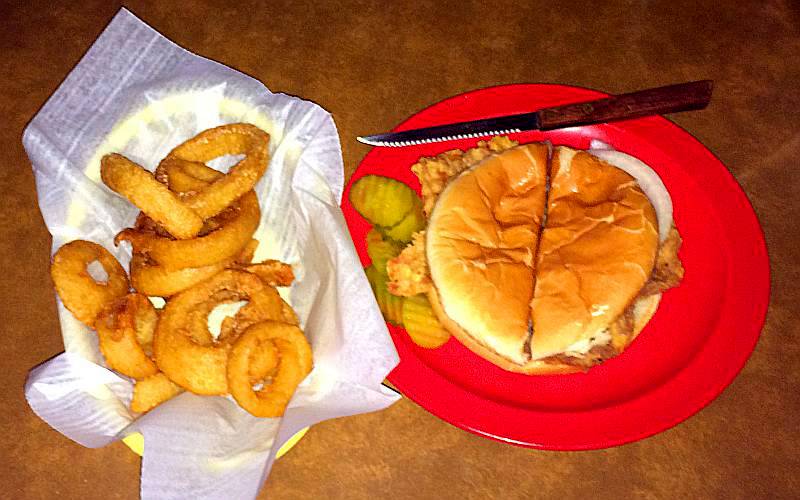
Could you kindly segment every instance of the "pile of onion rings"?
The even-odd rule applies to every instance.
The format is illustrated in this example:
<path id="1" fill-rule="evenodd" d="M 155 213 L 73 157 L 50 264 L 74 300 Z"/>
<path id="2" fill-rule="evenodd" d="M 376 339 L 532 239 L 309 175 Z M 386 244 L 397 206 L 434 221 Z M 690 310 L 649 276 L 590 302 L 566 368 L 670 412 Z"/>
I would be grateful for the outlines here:
<path id="1" fill-rule="evenodd" d="M 102 182 L 141 210 L 134 226 L 120 231 L 113 243 L 128 241 L 133 249 L 129 275 L 108 250 L 93 242 L 78 240 L 63 245 L 54 255 L 50 271 L 57 293 L 67 309 L 79 320 L 97 332 L 100 349 L 109 368 L 136 380 L 130 409 L 144 413 L 185 390 L 202 395 L 232 395 L 242 408 L 258 417 L 281 417 L 296 388 L 312 369 L 311 350 L 292 308 L 281 298 L 275 286 L 289 286 L 295 280 L 291 265 L 278 261 L 252 262 L 258 242 L 252 238 L 262 216 L 254 187 L 267 169 L 269 135 L 252 125 L 241 123 L 208 129 L 174 148 L 152 173 L 120 154 L 108 154 L 101 159 Z M 225 319 L 216 338 L 208 329 L 208 316 L 218 304 L 248 301 L 236 314 Z M 225 155 L 245 155 L 226 175 L 207 166 L 206 162 Z M 148 297 L 162 297 L 167 304 L 158 311 Z"/>

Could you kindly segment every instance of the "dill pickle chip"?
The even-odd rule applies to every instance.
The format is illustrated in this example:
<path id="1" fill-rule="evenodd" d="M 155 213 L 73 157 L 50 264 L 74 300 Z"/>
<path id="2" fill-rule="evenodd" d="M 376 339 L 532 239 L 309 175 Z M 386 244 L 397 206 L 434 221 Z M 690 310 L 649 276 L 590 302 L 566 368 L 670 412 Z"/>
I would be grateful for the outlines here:
<path id="1" fill-rule="evenodd" d="M 387 276 L 372 265 L 364 269 L 380 309 L 385 319 L 395 325 L 402 326 L 402 318 L 403 304 L 406 298 L 393 295 L 387 290 Z"/>
<path id="2" fill-rule="evenodd" d="M 387 270 L 386 265 L 389 260 L 399 255 L 403 246 L 399 243 L 388 239 L 384 239 L 383 235 L 376 229 L 372 228 L 367 234 L 366 239 L 367 252 L 372 262 L 372 266 L 385 275 L 387 274 Z"/>
<path id="3" fill-rule="evenodd" d="M 432 309 L 428 300 L 423 294 L 405 298 L 402 310 L 402 322 L 407 332 L 414 343 L 421 347 L 433 349 L 442 346 L 450 337 L 450 333 L 441 325 Z"/>
<path id="4" fill-rule="evenodd" d="M 357 180 L 350 189 L 349 198 L 354 208 L 373 225 L 391 227 L 402 221 L 416 203 L 419 203 L 419 198 L 413 190 L 402 182 L 386 177 L 374 175 L 367 175 Z"/>
<path id="5" fill-rule="evenodd" d="M 425 227 L 425 219 L 423 214 L 421 201 L 417 200 L 409 213 L 397 225 L 390 227 L 380 227 L 379 229 L 387 238 L 402 243 L 407 243 L 411 241 L 413 233 L 420 231 Z"/>

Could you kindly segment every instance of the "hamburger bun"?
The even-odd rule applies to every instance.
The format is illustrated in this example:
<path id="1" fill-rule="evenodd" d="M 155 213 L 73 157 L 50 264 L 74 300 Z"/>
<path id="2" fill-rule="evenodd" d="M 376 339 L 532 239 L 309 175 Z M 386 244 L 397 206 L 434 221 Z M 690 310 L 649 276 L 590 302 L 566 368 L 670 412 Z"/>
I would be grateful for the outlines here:
<path id="1" fill-rule="evenodd" d="M 443 326 L 470 350 L 507 371 L 529 374 L 551 374 L 581 371 L 624 350 L 655 314 L 661 293 L 640 293 L 651 278 L 660 248 L 659 223 L 654 207 L 633 176 L 587 152 L 564 147 L 554 148 L 550 162 L 547 144 L 525 144 L 488 157 L 451 179 L 434 203 L 426 233 L 425 251 L 432 284 L 427 294 L 432 307 Z"/>

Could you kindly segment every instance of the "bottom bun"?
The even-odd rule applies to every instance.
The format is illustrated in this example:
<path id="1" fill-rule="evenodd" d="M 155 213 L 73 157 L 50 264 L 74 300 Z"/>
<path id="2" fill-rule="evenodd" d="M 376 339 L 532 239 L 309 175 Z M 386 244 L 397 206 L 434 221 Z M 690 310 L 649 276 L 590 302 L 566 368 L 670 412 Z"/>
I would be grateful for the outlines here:
<path id="1" fill-rule="evenodd" d="M 442 325 L 466 347 L 474 353 L 506 371 L 531 375 L 543 375 L 576 373 L 586 371 L 584 368 L 562 363 L 552 363 L 539 360 L 532 360 L 522 365 L 502 356 L 477 340 L 444 313 L 437 290 L 433 286 L 428 293 L 428 298 L 434 312 Z M 622 353 L 627 346 L 637 337 L 654 315 L 660 302 L 661 294 L 656 294 L 636 299 L 632 306 L 634 310 L 634 331 L 628 336 L 627 341 L 618 354 Z"/>

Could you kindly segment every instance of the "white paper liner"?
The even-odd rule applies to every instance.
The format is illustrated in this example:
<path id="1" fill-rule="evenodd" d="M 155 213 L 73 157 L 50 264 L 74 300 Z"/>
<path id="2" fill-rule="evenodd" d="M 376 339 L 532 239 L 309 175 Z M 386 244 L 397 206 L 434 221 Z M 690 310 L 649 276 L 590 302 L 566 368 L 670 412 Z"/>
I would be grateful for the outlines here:
<path id="1" fill-rule="evenodd" d="M 87 239 L 105 246 L 128 268 L 130 247 L 113 245 L 114 234 L 133 223 L 138 210 L 100 183 L 99 158 L 109 152 L 119 152 L 151 170 L 173 147 L 206 128 L 239 121 L 253 123 L 270 133 L 271 166 L 256 187 L 263 217 L 255 236 L 260 242 L 256 259 L 276 258 L 293 264 L 297 280 L 290 289 L 281 291 L 296 310 L 314 351 L 314 370 L 299 388 L 282 419 L 253 418 L 227 397 L 202 397 L 185 392 L 137 419 L 128 409 L 133 382 L 107 369 L 97 346 L 96 335 L 58 304 L 65 352 L 31 371 L 24 390 L 31 408 L 57 431 L 87 447 L 100 447 L 138 430 L 146 438 L 141 483 L 141 498 L 256 498 L 280 446 L 296 432 L 322 420 L 383 409 L 399 398 L 380 384 L 399 360 L 362 269 L 340 210 L 344 178 L 340 144 L 332 117 L 317 105 L 291 96 L 270 93 L 260 82 L 220 64 L 186 52 L 122 9 L 25 130 L 23 142 L 34 169 L 40 208 L 53 240 L 53 251 L 70 240 Z"/>

